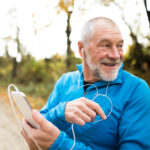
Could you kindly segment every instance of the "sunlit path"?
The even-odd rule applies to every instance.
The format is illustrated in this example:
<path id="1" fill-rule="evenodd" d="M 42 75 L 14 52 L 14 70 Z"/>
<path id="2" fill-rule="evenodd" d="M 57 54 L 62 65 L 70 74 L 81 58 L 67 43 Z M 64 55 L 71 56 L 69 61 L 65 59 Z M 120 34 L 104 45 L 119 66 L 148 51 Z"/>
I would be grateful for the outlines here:
<path id="1" fill-rule="evenodd" d="M 12 111 L 9 107 L 9 105 L 7 105 L 3 102 L 1 98 L 0 99 L 0 150 L 28 150 L 28 147 L 23 138 L 21 137 L 20 132 L 20 128 L 16 121 L 14 115 L 13 117 Z"/>

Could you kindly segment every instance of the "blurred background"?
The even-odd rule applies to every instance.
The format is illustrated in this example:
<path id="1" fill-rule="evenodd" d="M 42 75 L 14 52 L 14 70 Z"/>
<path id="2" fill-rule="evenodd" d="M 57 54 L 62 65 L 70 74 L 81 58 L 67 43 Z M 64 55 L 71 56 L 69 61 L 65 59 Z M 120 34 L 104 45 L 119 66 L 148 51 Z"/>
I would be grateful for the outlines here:
<path id="1" fill-rule="evenodd" d="M 10 83 L 16 84 L 20 90 L 24 92 L 28 97 L 33 107 L 39 109 L 44 105 L 57 79 L 65 72 L 76 70 L 75 64 L 79 64 L 82 62 L 78 53 L 77 42 L 80 37 L 80 29 L 85 21 L 93 17 L 100 16 L 108 17 L 114 20 L 119 26 L 123 34 L 125 40 L 124 51 L 125 56 L 124 61 L 124 69 L 146 80 L 150 86 L 150 26 L 149 22 L 150 16 L 150 0 L 82 0 L 4 0 L 6 1 L 0 0 L 0 21 L 1 19 L 0 28 L 0 99 L 8 101 L 7 94 L 7 88 Z"/>
<path id="2" fill-rule="evenodd" d="M 82 63 L 78 53 L 77 41 L 80 39 L 80 30 L 85 21 L 93 17 L 102 16 L 108 17 L 114 20 L 119 26 L 122 32 L 125 41 L 124 48 L 124 69 L 146 80 L 150 87 L 150 5 L 150 0 L 0 0 L 0 150 L 29 150 L 27 144 L 21 136 L 20 133 L 21 126 L 18 125 L 10 106 L 7 92 L 7 88 L 10 83 L 14 83 L 19 89 L 21 91 L 25 93 L 33 108 L 40 110 L 46 102 L 58 78 L 65 72 L 76 70 L 75 64 L 78 64 Z"/>

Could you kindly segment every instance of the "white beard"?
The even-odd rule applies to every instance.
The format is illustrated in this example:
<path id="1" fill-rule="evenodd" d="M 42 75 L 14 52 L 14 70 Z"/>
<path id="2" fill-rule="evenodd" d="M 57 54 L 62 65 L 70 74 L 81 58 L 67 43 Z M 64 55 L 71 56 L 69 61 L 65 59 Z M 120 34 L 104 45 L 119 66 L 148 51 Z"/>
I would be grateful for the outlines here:
<path id="1" fill-rule="evenodd" d="M 117 78 L 119 70 L 121 66 L 122 61 L 121 59 L 115 60 L 110 60 L 106 58 L 105 58 L 101 60 L 100 61 L 98 64 L 94 64 L 91 60 L 91 58 L 90 58 L 88 53 L 86 50 L 86 54 L 85 59 L 87 64 L 95 77 L 99 78 L 100 80 L 109 81 L 113 81 Z M 106 63 L 110 62 L 113 63 L 117 63 L 117 68 L 112 71 L 108 71 L 106 72 L 101 66 L 102 61 L 104 64 L 104 62 Z"/>

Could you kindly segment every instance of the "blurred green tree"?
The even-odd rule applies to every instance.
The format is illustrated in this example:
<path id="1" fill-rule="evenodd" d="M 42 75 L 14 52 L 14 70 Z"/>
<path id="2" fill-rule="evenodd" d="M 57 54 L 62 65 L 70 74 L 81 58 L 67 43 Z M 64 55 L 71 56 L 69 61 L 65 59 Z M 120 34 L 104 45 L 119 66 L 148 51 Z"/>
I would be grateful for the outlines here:
<path id="1" fill-rule="evenodd" d="M 18 25 L 17 16 L 17 10 L 16 6 L 11 6 L 13 7 L 10 7 L 6 13 L 6 17 L 9 21 L 8 22 L 9 26 L 7 26 L 11 29 L 7 29 L 11 31 L 11 32 L 7 34 L 3 37 L 0 39 L 5 42 L 5 52 L 4 57 L 9 60 L 11 60 L 12 65 L 12 69 L 11 74 L 12 78 L 15 78 L 16 77 L 17 67 L 18 65 L 17 60 L 17 56 L 12 56 L 10 52 L 14 50 L 18 51 L 16 53 L 17 55 L 21 55 L 22 58 L 23 55 L 25 50 L 22 45 L 20 41 L 20 29 Z M 11 45 L 10 47 L 10 43 L 12 44 L 17 46 L 15 47 L 14 45 L 14 47 Z M 10 33 L 13 31 L 14 34 Z"/>
<path id="2" fill-rule="evenodd" d="M 62 10 L 63 11 L 67 14 L 67 25 L 66 29 L 67 41 L 67 50 L 66 63 L 68 68 L 72 70 L 73 69 L 71 69 L 74 64 L 75 55 L 71 48 L 71 43 L 70 39 L 71 29 L 70 20 L 73 10 L 74 4 L 74 0 L 59 0 L 58 7 L 57 6 L 58 12 L 59 14 Z"/>

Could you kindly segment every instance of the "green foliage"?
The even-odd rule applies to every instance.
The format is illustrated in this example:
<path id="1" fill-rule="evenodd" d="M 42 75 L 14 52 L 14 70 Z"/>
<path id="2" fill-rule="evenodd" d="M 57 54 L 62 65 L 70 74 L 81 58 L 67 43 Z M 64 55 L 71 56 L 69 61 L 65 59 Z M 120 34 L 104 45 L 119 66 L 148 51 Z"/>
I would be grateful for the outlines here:
<path id="1" fill-rule="evenodd" d="M 12 78 L 13 63 L 13 59 L 9 57 L 5 58 L 6 57 L 0 57 L 0 86 L 3 87 L 7 87 L 9 83 L 13 83 L 17 85 L 21 91 L 22 91 L 28 95 L 32 96 L 41 97 L 45 99 L 45 101 L 46 101 L 56 82 L 61 75 L 66 72 L 76 70 L 75 64 L 79 64 L 82 62 L 81 59 L 75 57 L 74 53 L 72 51 L 69 55 L 65 56 L 61 56 L 57 54 L 52 57 L 53 58 L 42 60 L 36 61 L 33 57 L 29 56 L 23 56 L 23 58 L 21 62 L 17 64 L 17 68 L 16 77 Z M 125 56 L 124 64 L 124 68 L 130 72 L 146 80 L 150 86 L 150 75 L 149 77 L 150 71 L 150 47 L 146 47 L 142 46 L 141 47 L 140 55 L 135 53 L 139 53 L 137 49 L 136 50 L 137 46 L 133 45 L 129 46 L 129 51 L 127 56 Z M 68 59 L 69 61 L 69 67 L 66 60 Z"/>
<path id="2" fill-rule="evenodd" d="M 137 69 L 143 71 L 148 70 L 146 69 L 150 68 L 150 49 L 149 47 L 145 47 L 141 44 L 139 43 L 135 43 L 137 44 L 133 44 L 128 47 L 128 52 L 125 57 L 124 62 L 125 62 L 125 66 L 126 68 L 130 68 Z"/>
<path id="3" fill-rule="evenodd" d="M 149 77 L 150 71 L 150 47 L 148 46 L 143 46 L 142 44 L 138 43 L 134 43 L 128 47 L 128 52 L 124 58 L 124 68 L 128 71 L 142 78 L 147 81 L 150 86 L 150 75 Z"/>
<path id="4" fill-rule="evenodd" d="M 21 62 L 17 64 L 17 68 L 16 77 L 12 78 L 13 63 L 13 59 L 12 58 L 8 58 L 0 57 L 0 78 L 1 78 L 0 82 L 0 86 L 6 87 L 9 85 L 8 84 L 12 83 L 16 84 L 19 88 L 21 90 L 28 95 L 40 97 L 47 99 L 54 86 L 54 85 L 60 76 L 64 73 L 70 71 L 76 70 L 75 64 L 77 63 L 81 63 L 81 59 L 77 59 L 74 55 L 75 54 L 69 55 L 71 60 L 72 60 L 70 65 L 68 69 L 66 62 L 66 57 L 57 54 L 52 57 L 53 58 L 42 60 L 36 61 L 33 57 L 29 56 L 23 56 L 23 58 Z"/>
<path id="5" fill-rule="evenodd" d="M 12 59 L 8 58 L 7 59 L 4 57 L 0 57 L 0 81 L 6 80 L 7 82 L 9 80 L 12 72 Z"/>
<path id="6" fill-rule="evenodd" d="M 43 77 L 43 75 L 45 79 L 47 77 L 45 71 L 44 66 L 44 62 L 40 61 L 36 62 L 33 58 L 31 60 L 26 62 L 27 63 L 21 63 L 19 69 L 18 67 L 17 73 L 18 81 L 22 83 L 25 83 L 29 81 L 37 82 L 41 82 L 44 81 Z"/>
<path id="7" fill-rule="evenodd" d="M 66 60 L 66 66 L 67 64 L 68 71 L 72 71 L 76 69 L 75 63 L 76 64 L 80 64 L 82 62 L 81 59 L 75 57 L 74 52 L 70 49 L 68 49 L 68 53 L 67 54 L 65 62 Z"/>

